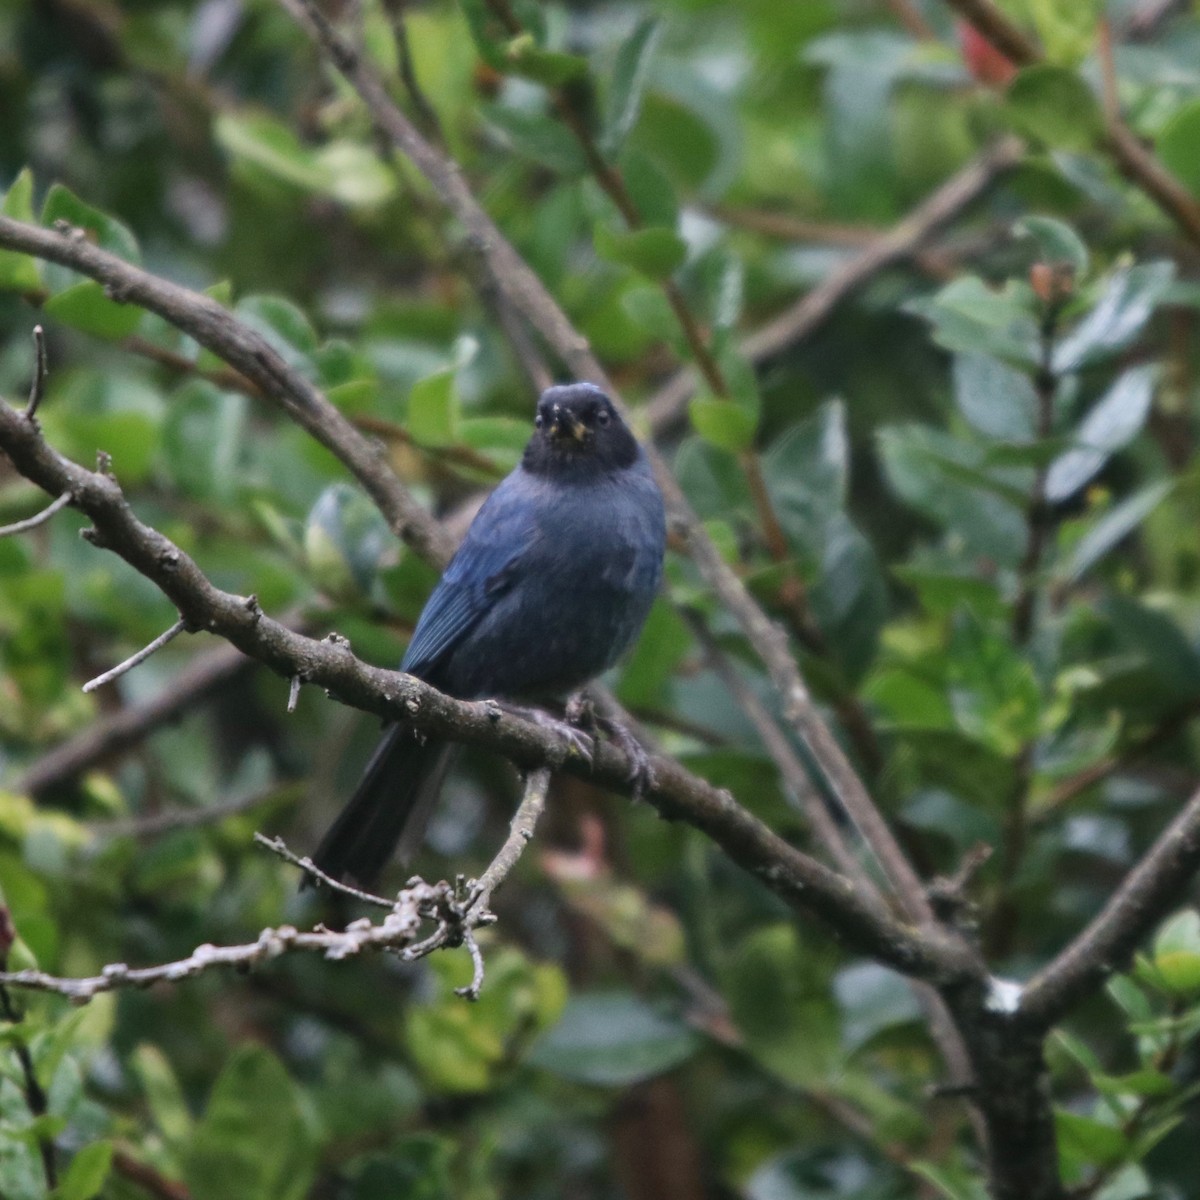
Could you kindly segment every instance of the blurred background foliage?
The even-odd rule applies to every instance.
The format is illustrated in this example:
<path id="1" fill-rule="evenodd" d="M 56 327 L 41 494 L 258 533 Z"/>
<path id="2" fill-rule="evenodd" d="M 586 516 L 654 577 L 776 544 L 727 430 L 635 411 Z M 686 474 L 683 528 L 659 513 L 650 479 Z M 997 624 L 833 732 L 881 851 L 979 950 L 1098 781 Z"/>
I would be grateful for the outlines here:
<path id="1" fill-rule="evenodd" d="M 556 294 L 635 403 L 648 397 L 690 353 L 661 284 L 672 279 L 711 341 L 730 389 L 660 415 L 656 429 L 690 498 L 762 602 L 791 629 L 808 678 L 924 873 L 951 872 L 977 841 L 997 848 L 975 885 L 981 935 L 999 973 L 1024 978 L 1094 912 L 1200 774 L 1191 720 L 1200 705 L 1200 480 L 1196 467 L 1198 252 L 1104 154 L 1100 17 L 1115 30 L 1115 92 L 1127 120 L 1200 201 L 1200 16 L 1192 5 L 1131 0 L 1015 0 L 1002 6 L 1040 40 L 1048 60 L 1019 72 L 933 0 L 513 4 L 523 35 L 509 38 L 483 0 L 361 0 L 341 11 L 392 78 L 409 55 L 421 91 L 394 93 L 457 157 L 487 208 Z M 562 780 L 534 851 L 502 893 L 480 1002 L 453 996 L 471 970 L 463 952 L 420 963 L 298 961 L 70 1007 L 16 996 L 24 1021 L 0 1025 L 0 1194 L 12 1200 L 47 1196 L 38 1139 L 57 1139 L 61 1198 L 630 1199 L 981 1196 L 959 1101 L 929 1095 L 942 1070 L 906 984 L 801 924 L 693 831 Z M 0 0 L 0 190 L 6 215 L 84 226 L 101 246 L 226 302 L 386 447 L 401 477 L 459 529 L 480 491 L 513 465 L 529 432 L 533 393 L 473 256 L 410 167 L 381 154 L 362 110 L 273 0 Z M 376 730 L 310 689 L 288 717 L 286 680 L 228 665 L 169 726 L 74 773 L 46 771 L 52 749 L 121 709 L 169 695 L 216 643 L 187 637 L 90 698 L 78 685 L 157 635 L 175 616 L 151 584 L 78 538 L 82 520 L 68 511 L 30 536 L 0 540 L 0 884 L 19 937 L 9 957 L 68 975 L 180 957 L 198 943 L 252 940 L 265 925 L 318 919 L 290 872 L 249 845 L 256 827 L 308 850 L 355 780 Z M 0 252 L 0 391 L 15 399 L 29 386 L 32 324 L 46 324 L 52 371 L 42 419 L 51 444 L 88 465 L 106 450 L 138 514 L 191 552 L 215 581 L 385 664 L 395 663 L 436 573 L 399 545 L 339 464 L 187 338 L 63 269 Z M 1187 912 L 1052 1045 L 1064 1177 L 1106 1200 L 1193 1195 L 1199 919 Z M 695 634 L 665 598 L 612 686 L 663 746 L 802 844 L 801 816 Z M 1001 134 L 1025 137 L 1027 154 L 913 256 L 875 276 L 806 336 L 752 364 L 737 341 L 842 266 Z M 511 771 L 471 755 L 446 795 L 419 868 L 430 878 L 478 869 L 498 843 L 516 796 Z M 670 559 L 669 598 L 700 610 L 720 649 L 754 690 L 769 693 L 731 620 L 712 606 L 686 560 Z M 554 107 L 559 94 L 622 175 L 644 229 L 629 231 Z M 0 524 L 31 514 L 45 499 L 0 465 Z M 16 1048 L 27 1047 L 47 1093 L 44 1113 L 31 1112 Z M 756 471 L 779 525 L 764 532 Z"/>

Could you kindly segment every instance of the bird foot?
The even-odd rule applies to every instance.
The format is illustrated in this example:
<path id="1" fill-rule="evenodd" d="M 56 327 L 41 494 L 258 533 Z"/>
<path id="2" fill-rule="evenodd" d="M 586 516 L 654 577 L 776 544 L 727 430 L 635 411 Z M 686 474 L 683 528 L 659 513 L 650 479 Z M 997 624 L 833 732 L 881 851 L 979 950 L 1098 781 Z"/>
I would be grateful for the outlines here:
<path id="1" fill-rule="evenodd" d="M 611 740 L 627 757 L 629 764 L 628 781 L 631 786 L 632 799 L 638 801 L 642 799 L 646 791 L 654 787 L 656 782 L 651 757 L 631 731 L 623 724 L 615 720 L 604 718 L 597 718 L 597 722 Z"/>
<path id="2" fill-rule="evenodd" d="M 579 729 L 569 719 L 565 720 L 553 716 L 541 709 L 509 705 L 505 705 L 508 711 L 558 735 L 565 741 L 566 747 L 555 766 L 561 766 L 572 754 L 577 756 L 591 766 L 594 755 L 594 739 L 588 734 Z"/>
<path id="3" fill-rule="evenodd" d="M 636 801 L 642 799 L 646 791 L 654 786 L 655 779 L 650 756 L 629 728 L 617 720 L 601 716 L 587 692 L 581 691 L 569 696 L 565 710 L 566 720 L 572 725 L 587 730 L 593 737 L 602 731 L 629 759 L 630 768 L 627 778 L 632 787 L 632 798 Z"/>

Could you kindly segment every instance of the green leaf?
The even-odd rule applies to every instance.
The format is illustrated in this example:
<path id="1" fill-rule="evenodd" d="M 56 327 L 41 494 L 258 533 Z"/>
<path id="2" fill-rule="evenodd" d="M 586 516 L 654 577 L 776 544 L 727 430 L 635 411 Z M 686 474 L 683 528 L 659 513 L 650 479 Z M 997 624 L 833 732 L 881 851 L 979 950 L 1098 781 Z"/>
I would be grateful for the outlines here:
<path id="1" fill-rule="evenodd" d="M 843 507 L 847 497 L 850 447 L 846 428 L 845 405 L 834 399 L 778 437 L 763 455 L 762 465 L 764 478 L 779 520 L 790 540 L 797 549 L 820 554 L 828 524 Z"/>
<path id="2" fill-rule="evenodd" d="M 620 169 L 627 190 L 642 220 L 647 226 L 673 229 L 677 226 L 679 211 L 674 188 L 670 181 L 650 157 L 634 149 L 628 149 L 621 156 Z"/>
<path id="3" fill-rule="evenodd" d="M 102 285 L 93 281 L 84 281 L 71 286 L 48 299 L 43 307 L 47 315 L 91 335 L 116 340 L 132 334 L 141 323 L 143 312 L 137 305 L 119 303 L 109 298 Z"/>
<path id="4" fill-rule="evenodd" d="M 697 397 L 689 404 L 689 413 L 694 428 L 710 444 L 733 453 L 746 449 L 752 444 L 757 426 L 757 417 L 732 401 L 708 397 Z"/>
<path id="5" fill-rule="evenodd" d="M 733 951 L 725 976 L 724 990 L 738 1028 L 742 1031 L 748 1050 L 765 1070 L 795 1086 L 812 1086 L 829 1078 L 842 1059 L 840 1021 L 829 992 L 829 981 L 819 959 L 814 959 L 810 946 L 802 946 L 794 925 L 778 922 L 748 934 Z"/>
<path id="6" fill-rule="evenodd" d="M 1010 85 L 1007 94 L 1007 110 L 1018 130 L 1056 150 L 1087 150 L 1093 146 L 1103 129 L 1103 118 L 1092 91 L 1078 74 L 1066 68 L 1047 64 L 1039 64 L 1022 69 Z"/>
<path id="7" fill-rule="evenodd" d="M 945 1200 L 988 1200 L 988 1192 L 976 1173 L 952 1165 L 938 1164 L 922 1161 L 916 1161 L 911 1164 L 912 1171 L 928 1181 Z"/>
<path id="8" fill-rule="evenodd" d="M 666 1072 L 686 1060 L 697 1049 L 698 1040 L 693 1032 L 677 1018 L 665 1016 L 630 994 L 621 992 L 595 992 L 573 995 L 560 1020 L 543 1035 L 530 1053 L 529 1062 L 564 1078 L 602 1086 L 624 1087 Z"/>
<path id="9" fill-rule="evenodd" d="M 88 231 L 98 246 L 133 264 L 140 264 L 140 254 L 135 236 L 121 221 L 85 203 L 62 184 L 54 184 L 47 195 L 41 215 L 41 224 L 51 226 L 57 221 L 67 221 L 71 226 Z"/>
<path id="10" fill-rule="evenodd" d="M 587 163 L 582 150 L 572 135 L 557 121 L 546 114 L 497 104 L 483 106 L 482 113 L 487 123 L 496 131 L 512 150 L 556 172 L 569 177 L 586 174 Z"/>
<path id="11" fill-rule="evenodd" d="M 459 419 L 459 402 L 454 368 L 446 368 L 430 375 L 414 384 L 408 397 L 408 431 L 418 444 L 433 447 L 454 444 L 457 439 Z"/>
<path id="12" fill-rule="evenodd" d="M 983 354 L 1025 366 L 1036 366 L 1039 356 L 1039 341 L 1033 293 L 1026 287 L 1010 284 L 1002 290 L 993 289 L 976 276 L 966 276 L 949 283 L 933 296 L 910 301 L 905 308 L 929 321 L 933 327 L 935 340 L 946 349 L 955 352 Z"/>
<path id="13" fill-rule="evenodd" d="M 503 73 L 509 65 L 503 50 L 502 31 L 497 20 L 485 0 L 461 0 L 461 5 L 473 40 L 480 55 L 487 64 L 495 70 Z"/>
<path id="14" fill-rule="evenodd" d="M 1200 657 L 1178 625 L 1170 616 L 1131 597 L 1115 593 L 1103 600 L 1103 609 L 1108 616 L 1120 644 L 1140 655 L 1154 674 L 1160 690 L 1166 690 L 1172 698 L 1191 699 L 1200 694 Z"/>
<path id="15" fill-rule="evenodd" d="M 31 256 L 8 250 L 0 250 L 0 289 L 9 289 L 21 292 L 38 292 L 42 286 L 42 282 L 39 261 Z M 8 190 L 0 207 L 0 214 L 21 221 L 32 223 L 34 218 L 32 205 L 33 191 L 33 177 L 30 168 L 25 168 L 16 177 Z"/>
<path id="16" fill-rule="evenodd" d="M 1077 1168 L 1083 1166 L 1093 1167 L 1113 1165 L 1121 1161 L 1128 1149 L 1128 1142 L 1121 1130 L 1090 1117 L 1059 1109 L 1055 1114 L 1055 1119 L 1060 1155 L 1064 1163 Z"/>
<path id="17" fill-rule="evenodd" d="M 316 378 L 316 369 L 311 357 L 318 344 L 316 333 L 304 312 L 293 302 L 281 296 L 271 295 L 249 295 L 240 300 L 233 311 L 247 324 L 258 332 L 285 361 L 288 365 L 310 378 Z"/>
<path id="18" fill-rule="evenodd" d="M 80 1149 L 74 1156 L 54 1195 L 56 1200 L 91 1200 L 99 1194 L 108 1176 L 112 1161 L 113 1147 L 111 1141 L 96 1141 Z"/>
<path id="19" fill-rule="evenodd" d="M 1074 437 L 1075 444 L 1052 462 L 1045 480 L 1045 495 L 1049 502 L 1056 503 L 1071 497 L 1097 473 L 1114 453 L 1129 443 L 1141 430 L 1149 414 L 1154 390 L 1155 367 L 1139 366 L 1124 372 L 1085 417 Z"/>
<path id="20" fill-rule="evenodd" d="M 1028 238 L 1035 243 L 1040 261 L 1056 266 L 1063 265 L 1070 267 L 1076 279 L 1081 280 L 1086 276 L 1089 266 L 1089 255 L 1085 244 L 1076 232 L 1066 223 L 1050 217 L 1034 215 L 1019 220 L 1013 227 L 1014 235 L 1020 238 Z"/>
<path id="21" fill-rule="evenodd" d="M 984 354 L 968 353 L 955 356 L 953 371 L 955 401 L 959 410 L 971 425 L 988 436 L 1014 442 L 1026 442 L 1036 436 L 1037 410 L 1038 402 L 1035 388 L 1028 375 Z"/>
<path id="22" fill-rule="evenodd" d="M 193 1124 L 183 1093 L 170 1062 L 158 1047 L 148 1043 L 141 1043 L 132 1053 L 130 1063 L 139 1080 L 148 1105 L 158 1130 L 169 1146 L 178 1151 L 186 1145 L 192 1136 Z"/>
<path id="23" fill-rule="evenodd" d="M 619 48 L 609 88 L 603 126 L 603 147 L 609 155 L 615 154 L 637 121 L 649 75 L 649 68 L 660 39 L 661 23 L 656 17 L 643 17 Z"/>
<path id="24" fill-rule="evenodd" d="M 1157 934 L 1154 944 L 1152 962 L 1162 985 L 1174 995 L 1188 995 L 1200 988 L 1200 913 L 1188 908 L 1170 918 Z"/>
<path id="25" fill-rule="evenodd" d="M 902 976 L 876 963 L 860 962 L 841 969 L 834 978 L 833 988 L 842 1017 L 842 1042 L 848 1053 L 857 1050 L 878 1033 L 893 1026 L 919 1020 L 920 1010 L 911 988 Z"/>
<path id="26" fill-rule="evenodd" d="M 596 254 L 607 261 L 629 266 L 653 279 L 668 278 L 686 259 L 688 247 L 686 242 L 672 229 L 657 227 L 618 232 L 601 223 L 595 227 L 594 236 Z"/>
<path id="27" fill-rule="evenodd" d="M 1066 578 L 1069 583 L 1075 583 L 1142 523 L 1146 518 L 1173 489 L 1174 485 L 1171 480 L 1164 480 L 1144 488 L 1103 515 L 1075 545 L 1065 569 Z"/>
<path id="28" fill-rule="evenodd" d="M 353 592 L 368 593 L 392 543 L 386 521 L 366 496 L 349 484 L 337 483 L 325 489 L 312 507 L 305 524 L 304 543 L 308 568 L 318 586 L 334 597 Z"/>
<path id="29" fill-rule="evenodd" d="M 184 1178 L 195 1200 L 226 1200 L 235 1195 L 241 1200 L 302 1200 L 312 1182 L 317 1144 L 301 1113 L 299 1092 L 279 1060 L 266 1047 L 252 1045 L 236 1050 L 215 1083 L 207 1108 L 184 1155 Z"/>
<path id="30" fill-rule="evenodd" d="M 1053 355 L 1053 370 L 1063 375 L 1124 350 L 1140 332 L 1166 294 L 1174 275 L 1174 265 L 1167 262 L 1153 262 L 1114 272 L 1096 305 L 1071 333 L 1060 341 Z"/>
<path id="31" fill-rule="evenodd" d="M 289 126 L 269 113 L 225 111 L 216 116 L 213 129 L 217 142 L 232 156 L 255 165 L 276 179 L 313 191 L 323 190 L 331 180 L 328 171 L 317 164 L 314 151 L 302 144 Z"/>
<path id="32" fill-rule="evenodd" d="M 557 87 L 586 75 L 588 70 L 587 60 L 577 55 L 547 50 L 538 47 L 532 34 L 525 32 L 512 39 L 503 49 L 503 55 L 509 72 L 549 87 Z"/>
<path id="33" fill-rule="evenodd" d="M 837 513 L 827 526 L 822 540 L 819 578 L 810 591 L 810 599 L 819 626 L 831 643 L 831 659 L 840 668 L 844 682 L 857 684 L 874 659 L 888 610 L 887 591 L 878 557 L 874 548 L 844 513 Z"/>
<path id="34" fill-rule="evenodd" d="M 1193 100 L 1178 110 L 1160 134 L 1156 142 L 1156 150 L 1164 165 L 1196 196 L 1200 198 L 1200 100 Z"/>
<path id="35" fill-rule="evenodd" d="M 998 496 L 991 485 L 995 478 L 981 468 L 982 450 L 925 426 L 907 425 L 881 429 L 877 436 L 887 480 L 894 493 L 918 510 L 935 520 L 961 541 L 966 555 L 984 554 L 998 562 L 1016 564 L 1024 550 L 1027 528 L 1022 510 Z"/>

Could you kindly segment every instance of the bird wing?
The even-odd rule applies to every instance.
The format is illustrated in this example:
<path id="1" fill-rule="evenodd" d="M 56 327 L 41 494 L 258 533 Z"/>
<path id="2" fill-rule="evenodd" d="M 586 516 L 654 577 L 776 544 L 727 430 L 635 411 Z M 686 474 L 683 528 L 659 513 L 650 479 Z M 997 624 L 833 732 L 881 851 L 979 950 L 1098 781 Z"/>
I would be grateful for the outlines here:
<path id="1" fill-rule="evenodd" d="M 423 609 L 400 669 L 426 677 L 488 611 L 497 598 L 510 589 L 520 572 L 521 563 L 537 538 L 529 509 L 518 488 L 510 486 L 511 475 L 496 489 L 478 513 L 460 547 Z"/>

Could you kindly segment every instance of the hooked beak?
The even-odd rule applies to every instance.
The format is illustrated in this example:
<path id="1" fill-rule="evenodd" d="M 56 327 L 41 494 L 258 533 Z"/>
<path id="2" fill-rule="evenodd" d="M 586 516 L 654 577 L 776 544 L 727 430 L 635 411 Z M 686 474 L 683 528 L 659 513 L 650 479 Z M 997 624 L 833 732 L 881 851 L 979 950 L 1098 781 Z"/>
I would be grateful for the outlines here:
<path id="1" fill-rule="evenodd" d="M 587 435 L 587 427 L 568 409 L 564 409 L 556 404 L 553 409 L 550 430 L 550 434 L 557 442 L 571 438 L 582 444 Z"/>

